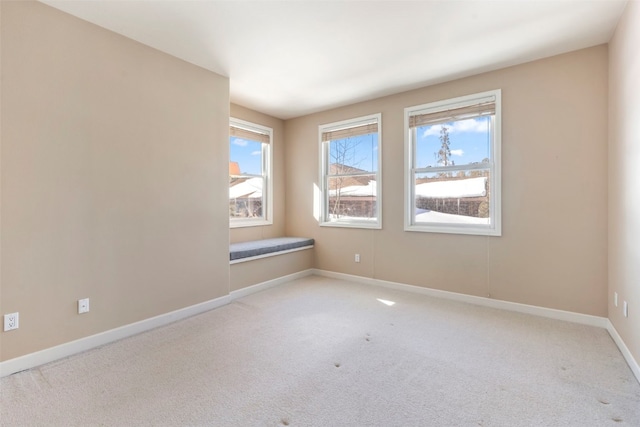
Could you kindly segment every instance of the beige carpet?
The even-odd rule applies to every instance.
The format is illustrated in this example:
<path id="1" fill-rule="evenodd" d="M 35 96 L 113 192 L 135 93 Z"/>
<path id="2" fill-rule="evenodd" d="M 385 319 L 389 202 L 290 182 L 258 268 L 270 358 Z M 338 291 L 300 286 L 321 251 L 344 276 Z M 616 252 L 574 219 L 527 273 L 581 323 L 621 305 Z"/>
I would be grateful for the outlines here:
<path id="1" fill-rule="evenodd" d="M 363 285 L 312 276 L 245 298 L 204 314 L 1 380 L 1 426 L 43 425 L 69 426 L 76 425 L 138 426 L 149 425 L 275 426 L 575 426 L 640 425 L 640 387 L 606 330 Z"/>

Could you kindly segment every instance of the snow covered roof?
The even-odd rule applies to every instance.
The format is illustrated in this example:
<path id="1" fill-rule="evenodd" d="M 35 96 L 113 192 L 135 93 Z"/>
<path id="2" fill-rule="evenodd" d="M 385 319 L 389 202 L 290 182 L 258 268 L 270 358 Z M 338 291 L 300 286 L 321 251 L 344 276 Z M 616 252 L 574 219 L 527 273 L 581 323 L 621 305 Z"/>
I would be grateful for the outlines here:
<path id="1" fill-rule="evenodd" d="M 244 198 L 253 198 L 255 199 L 262 198 L 262 178 L 251 178 L 233 186 L 229 187 L 229 199 Z"/>
<path id="2" fill-rule="evenodd" d="M 453 198 L 476 197 L 482 197 L 486 196 L 486 176 L 466 179 L 449 181 L 441 181 L 418 184 L 415 193 L 416 197 L 439 198 Z M 262 178 L 251 178 L 229 188 L 229 198 L 262 198 Z M 360 197 L 376 195 L 376 180 L 370 180 L 367 185 L 355 185 L 344 187 L 340 190 L 340 196 Z M 336 190 L 330 190 L 330 196 L 336 196 Z"/>
<path id="3" fill-rule="evenodd" d="M 343 187 L 340 191 L 341 196 L 376 196 L 376 181 L 370 180 L 367 185 L 358 185 Z M 330 190 L 330 196 L 336 196 L 337 190 Z"/>
<path id="4" fill-rule="evenodd" d="M 487 177 L 476 177 L 467 179 L 447 181 L 428 182 L 416 185 L 415 192 L 415 197 L 438 198 L 453 198 L 476 197 L 482 197 L 486 196 L 486 183 Z"/>

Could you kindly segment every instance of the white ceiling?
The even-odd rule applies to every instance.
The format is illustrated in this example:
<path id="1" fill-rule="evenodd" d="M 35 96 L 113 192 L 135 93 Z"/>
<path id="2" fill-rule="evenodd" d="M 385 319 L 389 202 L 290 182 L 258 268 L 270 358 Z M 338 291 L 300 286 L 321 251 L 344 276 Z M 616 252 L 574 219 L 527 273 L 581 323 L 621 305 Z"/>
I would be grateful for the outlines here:
<path id="1" fill-rule="evenodd" d="M 231 101 L 238 104 L 284 119 L 454 79 L 608 42 L 628 0 L 501 0 L 345 1 L 293 0 L 282 1 L 206 0 L 41 0 L 49 5 L 172 55 L 230 78 Z"/>

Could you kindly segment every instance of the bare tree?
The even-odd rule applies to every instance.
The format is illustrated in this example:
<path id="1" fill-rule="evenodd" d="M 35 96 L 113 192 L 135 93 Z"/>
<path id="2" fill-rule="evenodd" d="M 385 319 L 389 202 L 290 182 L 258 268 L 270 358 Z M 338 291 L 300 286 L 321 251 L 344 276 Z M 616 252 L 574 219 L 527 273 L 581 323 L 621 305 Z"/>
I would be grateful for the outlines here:
<path id="1" fill-rule="evenodd" d="M 447 166 L 456 164 L 451 159 L 450 140 L 449 136 L 448 127 L 444 125 L 441 127 L 440 134 L 441 147 L 437 154 L 438 164 L 442 166 Z"/>
<path id="2" fill-rule="evenodd" d="M 331 213 L 335 215 L 339 214 L 341 206 L 342 189 L 345 185 L 347 179 L 344 175 L 355 172 L 357 166 L 363 162 L 364 158 L 358 158 L 358 147 L 362 144 L 362 139 L 354 137 L 347 138 L 331 141 L 330 150 L 331 168 L 330 175 L 338 175 L 335 179 L 335 188 L 331 188 L 335 191 L 335 201 Z"/>

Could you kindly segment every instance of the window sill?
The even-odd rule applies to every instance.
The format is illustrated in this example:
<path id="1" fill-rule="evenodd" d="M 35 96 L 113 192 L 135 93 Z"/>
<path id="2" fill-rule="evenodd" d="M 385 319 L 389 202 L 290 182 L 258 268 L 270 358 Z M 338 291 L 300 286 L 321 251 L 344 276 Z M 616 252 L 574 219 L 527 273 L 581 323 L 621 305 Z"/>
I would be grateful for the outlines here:
<path id="1" fill-rule="evenodd" d="M 348 221 L 335 221 L 331 222 L 321 222 L 320 225 L 322 227 L 333 227 L 350 228 L 373 229 L 382 229 L 382 224 L 378 221 L 373 222 L 365 221 L 358 222 L 352 221 L 346 222 Z"/>
<path id="2" fill-rule="evenodd" d="M 230 219 L 229 228 L 239 228 L 248 227 L 263 226 L 272 225 L 274 222 L 261 219 Z"/>
<path id="3" fill-rule="evenodd" d="M 444 225 L 429 225 L 426 224 L 422 225 L 411 225 L 405 226 L 404 231 L 411 232 L 443 233 L 450 234 L 477 235 L 499 237 L 502 235 L 500 228 L 466 226 L 468 227 L 456 225 L 458 226 Z"/>

